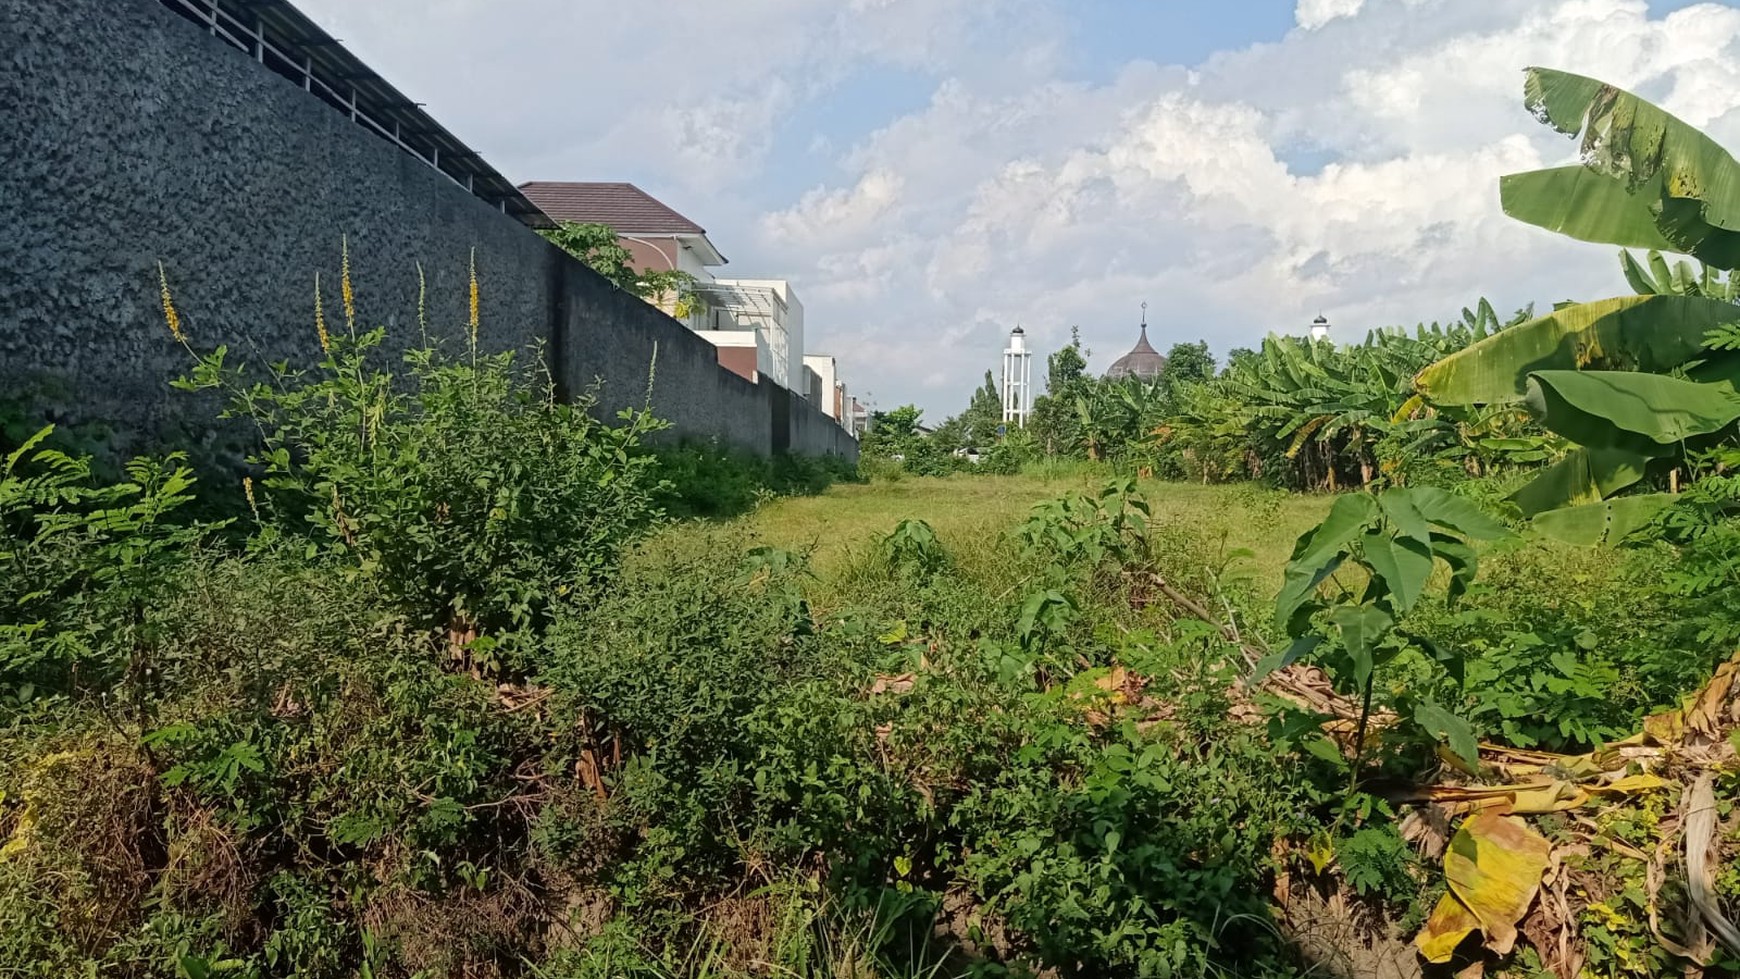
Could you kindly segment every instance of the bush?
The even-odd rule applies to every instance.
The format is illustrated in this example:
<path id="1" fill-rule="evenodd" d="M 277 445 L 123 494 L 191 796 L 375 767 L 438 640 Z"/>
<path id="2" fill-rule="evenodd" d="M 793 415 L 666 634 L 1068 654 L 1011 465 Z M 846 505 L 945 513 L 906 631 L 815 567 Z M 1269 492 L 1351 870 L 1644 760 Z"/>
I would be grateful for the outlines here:
<path id="1" fill-rule="evenodd" d="M 623 411 L 616 427 L 592 417 L 593 401 L 558 402 L 545 367 L 522 368 L 511 353 L 457 362 L 431 347 L 407 353 L 404 377 L 372 365 L 371 353 L 383 343 L 384 331 L 374 330 L 354 339 L 334 335 L 319 368 L 310 375 L 279 366 L 268 383 L 249 384 L 244 372 L 226 367 L 224 348 L 199 360 L 184 388 L 226 390 L 232 398 L 229 414 L 252 420 L 264 442 L 251 461 L 265 475 L 262 505 L 284 529 L 308 537 L 317 551 L 336 557 L 355 579 L 370 586 L 420 627 L 445 629 L 458 643 L 484 639 L 474 650 L 488 659 L 490 645 L 547 622 L 555 605 L 609 577 L 623 547 L 655 521 L 653 460 L 636 452 L 642 437 L 662 425 L 645 412 Z"/>
<path id="2" fill-rule="evenodd" d="M 206 529 L 179 521 L 177 512 L 192 498 L 193 477 L 177 455 L 160 460 L 138 459 L 126 465 L 124 481 L 98 485 L 91 480 L 91 459 L 41 447 L 53 430 L 45 427 L 5 457 L 0 474 L 0 703 L 18 707 L 41 695 L 81 692 L 103 695 L 126 679 L 137 690 L 150 675 L 159 638 L 158 611 L 181 563 Z"/>
<path id="3" fill-rule="evenodd" d="M 820 661 L 807 610 L 794 588 L 803 563 L 785 552 L 759 550 L 740 560 L 721 560 L 721 554 L 743 553 L 740 544 L 708 534 L 680 552 L 636 563 L 593 609 L 561 621 L 549 636 L 539 681 L 555 690 L 562 713 L 585 720 L 571 751 L 597 759 L 621 759 L 622 768 L 599 772 L 616 786 L 612 816 L 640 842 L 631 858 L 611 872 L 631 900 L 653 902 L 702 890 L 728 879 L 737 854 L 730 844 L 743 830 L 758 779 L 752 761 L 757 749 L 745 727 L 761 705 L 788 695 L 788 685 L 814 673 Z"/>
<path id="4" fill-rule="evenodd" d="M 674 518 L 723 518 L 745 513 L 766 497 L 820 494 L 836 482 L 859 479 L 857 466 L 841 458 L 780 454 L 768 459 L 711 446 L 687 445 L 653 452 L 657 462 L 655 473 L 659 481 L 656 500 L 662 512 Z"/>
<path id="5" fill-rule="evenodd" d="M 1478 728 L 1508 744 L 1554 751 L 1581 751 L 1634 732 L 1647 712 L 1672 706 L 1699 685 L 1731 650 L 1697 640 L 1692 611 L 1697 604 L 1666 593 L 1659 585 L 1680 564 L 1672 550 L 1658 546 L 1627 550 L 1581 549 L 1549 544 L 1533 544 L 1492 556 L 1482 568 L 1481 579 L 1457 611 L 1428 612 L 1416 629 L 1437 645 L 1467 653 L 1464 682 L 1442 690 L 1446 699 L 1462 698 Z"/>

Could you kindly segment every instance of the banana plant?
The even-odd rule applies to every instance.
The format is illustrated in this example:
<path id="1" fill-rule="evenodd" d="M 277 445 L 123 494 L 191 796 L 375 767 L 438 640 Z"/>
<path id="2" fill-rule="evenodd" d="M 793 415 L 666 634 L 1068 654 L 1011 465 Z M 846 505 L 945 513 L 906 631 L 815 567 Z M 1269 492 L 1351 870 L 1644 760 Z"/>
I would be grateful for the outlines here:
<path id="1" fill-rule="evenodd" d="M 1143 382 L 1131 380 L 1103 380 L 1086 387 L 1075 399 L 1077 417 L 1088 457 L 1096 460 L 1119 454 L 1129 447 L 1140 442 L 1167 401 L 1167 391 L 1160 382 Z"/>
<path id="2" fill-rule="evenodd" d="M 1729 272 L 1725 278 L 1722 271 L 1701 262 L 1694 268 L 1690 262 L 1682 259 L 1670 265 L 1659 250 L 1649 250 L 1644 262 L 1640 262 L 1627 250 L 1621 249 L 1620 256 L 1622 272 L 1628 283 L 1640 295 L 1675 295 L 1708 297 L 1732 303 L 1740 301 L 1740 279 Z"/>
<path id="3" fill-rule="evenodd" d="M 1575 238 L 1646 250 L 1644 263 L 1622 252 L 1622 270 L 1637 295 L 1569 305 L 1472 344 L 1423 370 L 1415 377 L 1415 389 L 1430 403 L 1446 406 L 1524 405 L 1551 431 L 1578 446 L 1513 497 L 1546 533 L 1584 543 L 1619 540 L 1672 501 L 1671 493 L 1611 499 L 1655 471 L 1677 466 L 1687 450 L 1731 438 L 1740 415 L 1740 356 L 1720 343 L 1740 321 L 1732 272 L 1740 263 L 1740 163 L 1705 134 L 1631 93 L 1583 76 L 1532 67 L 1525 80 L 1525 103 L 1535 116 L 1561 133 L 1580 138 L 1580 164 L 1507 176 L 1500 184 L 1502 206 L 1511 217 Z M 1703 264 L 1700 271 L 1684 260 L 1670 265 L 1661 252 L 1686 253 Z"/>

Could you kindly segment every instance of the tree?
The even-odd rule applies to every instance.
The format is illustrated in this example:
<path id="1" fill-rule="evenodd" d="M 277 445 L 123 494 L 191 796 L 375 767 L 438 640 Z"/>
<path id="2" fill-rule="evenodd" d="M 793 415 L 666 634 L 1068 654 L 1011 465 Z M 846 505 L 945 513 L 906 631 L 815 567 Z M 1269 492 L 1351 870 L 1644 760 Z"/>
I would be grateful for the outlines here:
<path id="1" fill-rule="evenodd" d="M 921 436 L 918 430 L 923 411 L 916 406 L 908 404 L 885 411 L 873 412 L 869 430 L 862 439 L 861 447 L 863 454 L 888 456 L 906 453 Z"/>
<path id="2" fill-rule="evenodd" d="M 974 448 L 986 447 L 997 441 L 999 428 L 1003 423 L 1002 400 L 994 381 L 992 371 L 986 370 L 983 386 L 975 391 L 966 410 L 961 417 L 963 428 L 962 436 L 967 446 Z"/>
<path id="3" fill-rule="evenodd" d="M 557 227 L 538 232 L 547 240 L 587 265 L 621 289 L 632 293 L 679 318 L 684 319 L 706 308 L 704 300 L 695 290 L 695 278 L 690 274 L 676 269 L 658 270 L 640 270 L 634 267 L 633 254 L 622 243 L 616 232 L 606 225 L 593 223 L 561 222 Z"/>
<path id="4" fill-rule="evenodd" d="M 633 254 L 622 243 L 614 230 L 604 224 L 571 222 L 560 222 L 556 228 L 539 231 L 543 237 L 606 278 L 619 288 L 640 295 L 640 276 L 633 264 Z"/>
<path id="5" fill-rule="evenodd" d="M 1086 377 L 1087 358 L 1092 353 L 1082 348 L 1079 327 L 1071 327 L 1071 343 L 1049 356 L 1047 360 L 1047 393 L 1054 396 L 1060 395 L 1071 389 L 1075 384 Z"/>
<path id="6" fill-rule="evenodd" d="M 1193 343 L 1178 343 L 1173 345 L 1167 353 L 1167 361 L 1162 373 L 1162 379 L 1169 389 L 1182 382 L 1202 381 L 1214 375 L 1216 365 L 1205 341 Z"/>
<path id="7" fill-rule="evenodd" d="M 1072 327 L 1070 343 L 1049 356 L 1047 360 L 1047 394 L 1035 400 L 1028 426 L 1036 442 L 1048 456 L 1074 450 L 1081 437 L 1078 403 L 1093 383 L 1087 374 L 1087 359 L 1090 353 L 1081 346 L 1079 327 Z"/>

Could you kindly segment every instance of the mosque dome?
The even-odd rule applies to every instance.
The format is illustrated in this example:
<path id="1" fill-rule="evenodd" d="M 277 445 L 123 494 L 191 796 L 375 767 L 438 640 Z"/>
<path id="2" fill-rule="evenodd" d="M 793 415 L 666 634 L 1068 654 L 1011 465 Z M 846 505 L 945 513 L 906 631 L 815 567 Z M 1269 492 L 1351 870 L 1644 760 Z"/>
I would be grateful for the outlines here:
<path id="1" fill-rule="evenodd" d="M 1166 366 L 1166 358 L 1155 350 L 1149 343 L 1144 322 L 1137 342 L 1131 350 L 1112 364 L 1105 377 L 1110 380 L 1134 378 L 1147 382 L 1158 379 Z"/>

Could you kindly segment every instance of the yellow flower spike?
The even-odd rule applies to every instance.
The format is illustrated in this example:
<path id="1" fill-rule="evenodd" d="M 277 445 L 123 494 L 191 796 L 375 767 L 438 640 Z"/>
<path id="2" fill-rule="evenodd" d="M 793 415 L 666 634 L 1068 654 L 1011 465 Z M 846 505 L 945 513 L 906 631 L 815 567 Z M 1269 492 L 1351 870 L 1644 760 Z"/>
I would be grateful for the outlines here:
<path id="1" fill-rule="evenodd" d="M 348 236 L 343 236 L 341 240 L 341 294 L 347 329 L 354 336 L 355 318 L 354 293 L 351 278 L 348 250 Z"/>
<path id="2" fill-rule="evenodd" d="M 475 248 L 473 247 L 470 253 L 469 274 L 469 325 L 472 348 L 476 347 L 480 321 L 479 312 L 479 302 L 480 294 L 478 281 L 476 273 Z"/>
<path id="3" fill-rule="evenodd" d="M 330 348 L 330 341 L 324 317 L 323 304 L 321 294 L 319 272 L 316 271 L 314 280 L 315 296 L 315 322 L 318 341 L 323 352 L 328 352 Z"/>
<path id="4" fill-rule="evenodd" d="M 420 335 L 426 338 L 427 332 L 426 309 L 426 280 L 424 270 L 419 260 L 416 264 L 419 282 L 418 302 L 417 306 Z"/>
<path id="5" fill-rule="evenodd" d="M 243 487 L 246 501 L 257 522 L 259 518 L 259 513 L 256 500 L 253 481 L 250 476 L 245 476 L 243 480 Z"/>
<path id="6" fill-rule="evenodd" d="M 175 340 L 182 343 L 186 342 L 179 313 L 174 304 L 163 263 L 158 262 L 160 282 L 161 302 L 167 327 Z"/>

